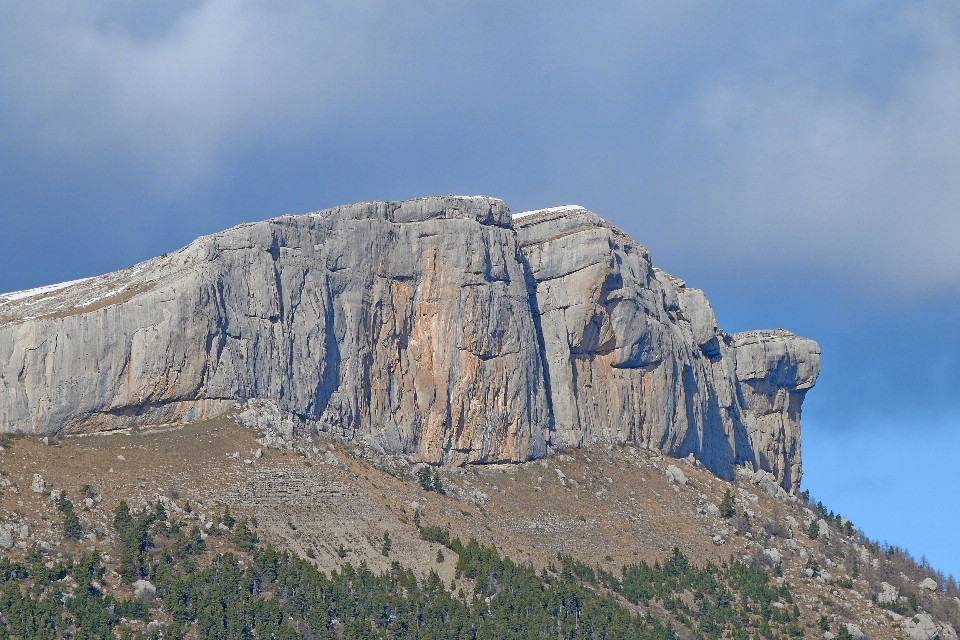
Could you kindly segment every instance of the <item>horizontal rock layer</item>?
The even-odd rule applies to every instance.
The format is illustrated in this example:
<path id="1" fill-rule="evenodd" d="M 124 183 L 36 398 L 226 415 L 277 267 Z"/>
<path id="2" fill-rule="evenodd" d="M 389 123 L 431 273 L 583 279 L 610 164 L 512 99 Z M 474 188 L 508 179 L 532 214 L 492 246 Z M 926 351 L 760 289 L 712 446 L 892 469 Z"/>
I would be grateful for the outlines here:
<path id="1" fill-rule="evenodd" d="M 730 478 L 737 463 L 769 471 L 785 489 L 796 490 L 800 480 L 800 405 L 819 372 L 817 343 L 780 330 L 724 334 L 702 292 L 652 267 L 647 250 L 584 208 L 566 206 L 512 216 L 503 201 L 482 197 L 433 197 L 403 202 L 371 202 L 240 226 L 196 241 L 184 249 L 109 275 L 0 296 L 0 431 L 38 434 L 81 433 L 194 420 L 222 414 L 244 401 L 270 405 L 286 424 L 358 438 L 438 464 L 513 462 L 544 456 L 552 447 L 575 447 L 598 442 L 635 442 L 677 457 L 693 454 L 717 474 Z"/>

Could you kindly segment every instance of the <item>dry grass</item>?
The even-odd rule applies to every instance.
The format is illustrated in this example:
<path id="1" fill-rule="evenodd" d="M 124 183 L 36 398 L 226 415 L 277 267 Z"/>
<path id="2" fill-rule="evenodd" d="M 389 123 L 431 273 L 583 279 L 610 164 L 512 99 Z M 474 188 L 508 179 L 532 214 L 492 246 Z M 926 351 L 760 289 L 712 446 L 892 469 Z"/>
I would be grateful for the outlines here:
<path id="1" fill-rule="evenodd" d="M 808 552 L 823 570 L 845 579 L 863 547 L 833 531 L 832 541 L 812 541 L 787 523 L 788 515 L 803 524 L 808 515 L 798 503 L 774 499 L 748 483 L 728 483 L 699 468 L 629 447 L 597 447 L 569 452 L 527 464 L 445 469 L 442 473 L 446 495 L 423 491 L 413 476 L 413 467 L 398 457 L 372 457 L 348 443 L 315 442 L 302 453 L 269 449 L 257 460 L 255 433 L 223 417 L 165 432 L 131 433 L 68 438 L 48 447 L 34 439 L 17 439 L 10 450 L 0 453 L 0 468 L 18 489 L 3 488 L 0 511 L 7 522 L 30 522 L 30 542 L 51 542 L 51 554 L 72 555 L 97 546 L 114 559 L 118 552 L 110 524 L 112 510 L 121 499 L 142 507 L 165 495 L 180 509 L 191 503 L 193 519 L 215 517 L 227 503 L 236 517 L 256 518 L 261 539 L 305 555 L 311 548 L 321 569 L 331 570 L 346 562 L 365 561 L 376 571 L 396 560 L 423 573 L 435 568 L 448 585 L 452 579 L 456 555 L 445 550 L 445 563 L 436 562 L 439 546 L 420 540 L 414 522 L 415 504 L 420 506 L 423 523 L 440 525 L 465 540 L 472 536 L 516 559 L 540 567 L 554 560 L 558 551 L 617 572 L 624 563 L 660 560 L 676 546 L 700 564 L 736 556 L 749 562 L 772 565 L 763 549 L 778 549 L 783 556 L 782 568 L 808 625 L 823 613 L 860 625 L 871 638 L 892 638 L 902 633 L 888 616 L 869 602 L 873 588 L 861 577 L 851 589 L 838 588 L 805 575 Z M 77 505 L 85 531 L 98 539 L 71 543 L 61 540 L 58 513 L 49 498 L 29 490 L 34 472 L 42 475 L 50 489 L 65 490 Z M 739 526 L 708 513 L 708 501 L 718 505 L 728 487 L 738 498 Z M 685 486 L 671 483 L 664 473 L 668 464 L 678 465 L 689 480 Z M 83 488 L 103 501 L 87 511 L 83 506 Z M 393 542 L 389 556 L 382 556 L 383 533 L 388 531 Z M 222 538 L 211 537 L 211 553 L 223 544 Z M 727 541 L 720 546 L 711 538 L 720 532 Z M 820 632 L 810 627 L 807 637 L 820 637 Z M 339 463 L 330 464 L 329 450 Z"/>

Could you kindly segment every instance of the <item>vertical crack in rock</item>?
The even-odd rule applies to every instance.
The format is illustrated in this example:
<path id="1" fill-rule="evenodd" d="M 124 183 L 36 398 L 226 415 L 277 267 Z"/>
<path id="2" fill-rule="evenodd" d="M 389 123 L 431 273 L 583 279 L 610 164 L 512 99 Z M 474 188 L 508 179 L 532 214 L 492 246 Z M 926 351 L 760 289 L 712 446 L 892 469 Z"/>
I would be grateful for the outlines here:
<path id="1" fill-rule="evenodd" d="M 287 434 L 306 428 L 332 432 L 438 464 L 514 462 L 545 456 L 551 447 L 577 447 L 599 442 L 634 442 L 680 458 L 692 453 L 718 475 L 731 478 L 738 463 L 770 471 L 786 490 L 796 490 L 801 479 L 799 409 L 819 370 L 817 343 L 780 330 L 725 334 L 702 292 L 652 267 L 648 251 L 583 207 L 562 207 L 512 215 L 502 200 L 447 196 L 399 202 L 369 202 L 234 227 L 128 269 L 79 281 L 0 296 L 0 431 L 41 434 L 93 432 L 209 418 L 246 404 Z"/>

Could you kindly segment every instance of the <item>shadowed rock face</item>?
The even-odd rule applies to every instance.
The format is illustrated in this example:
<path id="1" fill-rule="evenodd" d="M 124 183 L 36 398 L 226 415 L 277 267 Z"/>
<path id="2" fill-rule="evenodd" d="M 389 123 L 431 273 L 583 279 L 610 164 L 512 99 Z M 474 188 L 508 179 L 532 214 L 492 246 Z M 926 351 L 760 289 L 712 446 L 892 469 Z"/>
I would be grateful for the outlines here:
<path id="1" fill-rule="evenodd" d="M 93 432 L 214 417 L 244 402 L 266 403 L 294 429 L 314 428 L 447 464 L 521 461 L 545 455 L 551 446 L 578 446 L 595 442 L 637 442 L 675 456 L 695 455 L 719 475 L 731 477 L 735 463 L 748 462 L 772 472 L 786 489 L 797 489 L 800 478 L 800 403 L 818 375 L 818 345 L 781 330 L 730 335 L 719 331 L 704 294 L 653 268 L 646 250 L 589 211 L 569 207 L 512 216 L 503 202 L 490 198 L 434 197 L 396 203 L 372 202 L 240 226 L 199 240 L 181 250 L 105 276 L 0 296 L 0 431 L 40 434 Z"/>
<path id="2" fill-rule="evenodd" d="M 797 490 L 800 480 L 800 406 L 806 390 L 813 386 L 819 369 L 819 345 L 782 330 L 726 334 L 717 328 L 714 314 L 701 290 L 687 288 L 682 281 L 652 267 L 648 252 L 618 229 L 581 207 L 561 207 L 518 214 L 513 222 L 536 289 L 536 304 L 553 408 L 554 432 L 551 444 L 578 447 L 600 442 L 636 442 L 676 457 L 693 455 L 720 476 L 730 477 L 735 464 L 751 463 L 774 474 L 786 490 Z"/>

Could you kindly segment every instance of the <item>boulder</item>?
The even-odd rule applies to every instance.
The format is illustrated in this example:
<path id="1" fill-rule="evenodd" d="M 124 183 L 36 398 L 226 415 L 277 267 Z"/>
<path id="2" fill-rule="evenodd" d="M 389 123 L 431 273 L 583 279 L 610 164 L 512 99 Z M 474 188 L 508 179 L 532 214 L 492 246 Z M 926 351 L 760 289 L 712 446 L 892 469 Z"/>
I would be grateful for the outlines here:
<path id="1" fill-rule="evenodd" d="M 892 603 L 897 602 L 899 597 L 899 591 L 897 587 L 886 582 L 881 582 L 881 588 L 877 595 L 877 602 L 881 604 Z"/>
<path id="2" fill-rule="evenodd" d="M 826 520 L 821 518 L 817 520 L 819 536 L 828 539 L 831 537 L 830 529 L 829 525 Z"/>
<path id="3" fill-rule="evenodd" d="M 30 487 L 33 492 L 39 493 L 43 493 L 46 489 L 46 484 L 44 478 L 39 474 L 34 474 Z"/>
<path id="4" fill-rule="evenodd" d="M 939 589 L 939 585 L 937 581 L 932 578 L 928 577 L 919 583 L 919 587 L 931 591 L 936 591 Z"/>
<path id="5" fill-rule="evenodd" d="M 928 614 L 921 612 L 910 618 L 906 618 L 900 627 L 914 640 L 946 640 L 940 637 L 940 630 L 934 621 Z"/>
<path id="6" fill-rule="evenodd" d="M 144 579 L 138 579 L 133 583 L 134 593 L 134 597 L 151 600 L 156 597 L 156 586 L 151 582 Z"/>
<path id="7" fill-rule="evenodd" d="M 865 634 L 860 626 L 852 623 L 843 623 L 854 640 L 863 640 L 866 638 L 866 634 Z"/>
<path id="8" fill-rule="evenodd" d="M 670 464 L 665 471 L 667 478 L 672 482 L 683 485 L 687 484 L 687 479 L 684 473 L 679 468 L 672 464 Z"/>
<path id="9" fill-rule="evenodd" d="M 9 549 L 13 547 L 15 542 L 13 532 L 9 529 L 5 527 L 0 527 L 0 548 Z"/>

